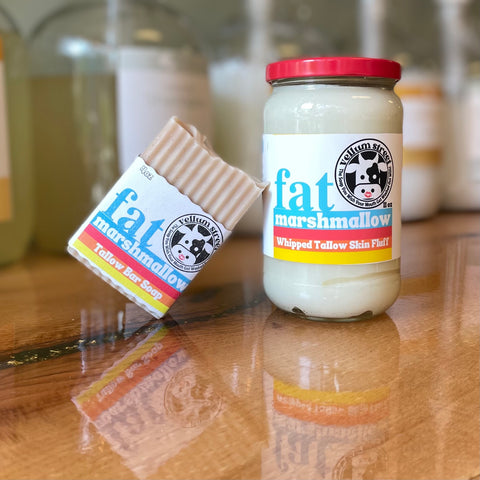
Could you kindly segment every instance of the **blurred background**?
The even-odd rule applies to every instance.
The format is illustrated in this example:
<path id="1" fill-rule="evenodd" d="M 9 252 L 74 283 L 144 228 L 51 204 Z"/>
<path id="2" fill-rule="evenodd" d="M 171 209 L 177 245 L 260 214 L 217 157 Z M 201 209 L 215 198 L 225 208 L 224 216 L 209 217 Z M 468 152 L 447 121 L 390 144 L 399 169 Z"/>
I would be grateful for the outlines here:
<path id="1" fill-rule="evenodd" d="M 271 90 L 264 80 L 265 64 L 276 60 L 302 56 L 368 56 L 395 59 L 403 65 L 403 76 L 396 89 L 404 104 L 404 157 L 402 215 L 404 221 L 427 220 L 442 210 L 480 210 L 480 0 L 173 0 L 153 1 L 131 0 L 0 0 L 0 264 L 20 259 L 30 248 L 64 254 L 67 240 L 128 165 L 141 153 L 172 114 L 194 124 L 208 136 L 221 158 L 261 178 L 262 107 Z M 259 201 L 240 223 L 237 234 L 261 235 L 261 205 Z"/>

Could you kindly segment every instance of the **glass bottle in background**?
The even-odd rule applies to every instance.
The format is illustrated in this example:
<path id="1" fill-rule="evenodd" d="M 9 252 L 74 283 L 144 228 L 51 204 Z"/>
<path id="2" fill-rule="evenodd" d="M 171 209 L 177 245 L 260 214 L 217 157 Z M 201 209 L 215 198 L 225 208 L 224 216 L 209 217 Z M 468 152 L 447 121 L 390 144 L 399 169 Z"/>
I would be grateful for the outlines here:
<path id="1" fill-rule="evenodd" d="M 441 115 L 442 103 L 439 68 L 437 60 L 439 56 L 436 50 L 438 33 L 435 29 L 437 25 L 432 20 L 434 16 L 434 6 L 430 0 L 420 2 L 413 0 L 403 0 L 399 2 L 392 0 L 360 0 L 359 7 L 360 55 L 368 57 L 382 57 L 395 60 L 402 65 L 402 78 L 395 87 L 395 91 L 402 101 L 404 111 L 403 136 L 402 204 L 402 221 L 419 220 L 429 218 L 438 212 L 440 205 L 440 165 L 442 144 L 441 137 Z"/>
<path id="2" fill-rule="evenodd" d="M 270 88 L 265 82 L 265 65 L 278 59 L 308 55 L 320 55 L 326 53 L 326 41 L 309 24 L 311 12 L 307 3 L 302 0 L 285 0 L 281 2 L 270 0 L 244 0 L 244 15 L 224 28 L 218 40 L 210 67 L 210 72 L 214 109 L 214 146 L 219 155 L 227 162 L 258 178 L 262 177 L 262 159 L 263 106 L 270 93 Z M 246 234 L 257 234 L 261 232 L 263 220 L 261 199 L 260 198 L 238 224 L 237 231 Z"/>
<path id="3" fill-rule="evenodd" d="M 439 35 L 438 24 L 435 20 L 435 5 L 432 0 L 426 0 L 420 3 L 415 0 L 405 0 L 398 2 L 387 0 L 385 14 L 384 42 L 382 55 L 397 61 L 402 64 L 402 78 L 395 87 L 395 91 L 402 101 L 404 110 L 403 139 L 402 208 L 402 221 L 412 221 L 430 218 L 439 211 L 441 199 L 441 187 L 440 183 L 442 146 L 442 116 L 443 100 L 441 84 L 438 41 Z"/>
<path id="4" fill-rule="evenodd" d="M 175 115 L 196 126 L 208 136 L 211 128 L 211 110 L 206 60 L 186 21 L 174 12 L 156 3 L 130 0 L 106 0 L 95 4 L 80 3 L 58 10 L 37 26 L 31 37 L 31 64 L 36 175 L 36 190 L 37 220 L 35 238 L 37 246 L 43 250 L 63 252 L 69 237 L 88 213 L 100 200 L 118 177 L 159 131 L 170 116 Z"/>
<path id="5" fill-rule="evenodd" d="M 478 1 L 460 0 L 437 0 L 441 29 L 443 87 L 446 98 L 446 106 L 444 118 L 445 138 L 442 178 L 442 206 L 449 210 L 480 210 L 480 150 L 478 146 L 480 127 L 480 38 L 478 25 L 480 25 L 480 12 Z M 475 21 L 477 28 L 472 28 Z"/>
<path id="6" fill-rule="evenodd" d="M 24 254 L 29 245 L 31 239 L 33 223 L 32 175 L 31 152 L 29 94 L 26 49 L 23 41 L 9 17 L 0 6 L 0 265 L 17 260 Z"/>

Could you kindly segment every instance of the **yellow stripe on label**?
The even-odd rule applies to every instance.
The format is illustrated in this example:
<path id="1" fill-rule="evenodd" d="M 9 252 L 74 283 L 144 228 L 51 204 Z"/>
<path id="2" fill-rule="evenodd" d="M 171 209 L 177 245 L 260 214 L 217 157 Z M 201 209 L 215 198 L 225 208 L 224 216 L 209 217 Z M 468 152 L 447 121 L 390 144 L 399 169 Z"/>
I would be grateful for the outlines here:
<path id="1" fill-rule="evenodd" d="M 375 263 L 390 260 L 392 259 L 392 249 L 390 248 L 366 252 L 310 252 L 296 251 L 279 248 L 274 248 L 274 258 L 288 261 L 301 263 L 346 265 L 353 264 Z"/>
<path id="2" fill-rule="evenodd" d="M 123 359 L 104 375 L 101 379 L 94 383 L 91 387 L 76 398 L 76 401 L 81 404 L 98 393 L 99 392 L 114 379 L 118 377 L 119 375 L 151 349 L 154 344 L 162 340 L 167 335 L 168 331 L 167 327 L 163 327 L 151 337 L 142 345 L 133 351 L 134 352 Z"/>
<path id="3" fill-rule="evenodd" d="M 94 264 L 118 283 L 141 299 L 146 303 L 155 309 L 163 313 L 164 313 L 170 308 L 159 301 L 155 300 L 147 293 L 115 268 L 101 258 L 84 245 L 78 238 L 73 244 L 74 248 L 87 258 Z"/>
<path id="4" fill-rule="evenodd" d="M 352 405 L 370 403 L 374 403 L 385 399 L 389 396 L 390 390 L 389 386 L 384 386 L 374 389 L 363 391 L 333 392 L 303 389 L 295 385 L 285 383 L 276 379 L 274 381 L 274 391 L 278 393 L 312 403 L 339 405 Z"/>

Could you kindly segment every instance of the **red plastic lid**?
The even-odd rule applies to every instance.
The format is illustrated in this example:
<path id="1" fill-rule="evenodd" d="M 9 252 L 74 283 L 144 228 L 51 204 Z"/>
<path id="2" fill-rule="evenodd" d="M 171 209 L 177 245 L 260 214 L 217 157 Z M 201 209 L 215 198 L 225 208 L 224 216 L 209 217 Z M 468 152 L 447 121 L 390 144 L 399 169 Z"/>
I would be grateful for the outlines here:
<path id="1" fill-rule="evenodd" d="M 391 60 L 375 58 L 355 57 L 314 57 L 310 58 L 304 58 L 283 60 L 267 65 L 266 70 L 266 79 L 268 83 L 279 79 L 310 77 L 330 77 L 337 76 L 368 77 L 389 78 L 397 80 L 401 79 L 401 67 L 399 63 Z"/>

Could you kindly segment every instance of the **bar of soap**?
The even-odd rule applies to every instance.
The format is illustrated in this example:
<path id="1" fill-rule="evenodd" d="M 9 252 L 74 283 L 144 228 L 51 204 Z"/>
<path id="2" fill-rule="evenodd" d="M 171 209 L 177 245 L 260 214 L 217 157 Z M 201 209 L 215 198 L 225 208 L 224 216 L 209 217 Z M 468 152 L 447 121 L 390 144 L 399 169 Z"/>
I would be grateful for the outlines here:
<path id="1" fill-rule="evenodd" d="M 177 117 L 172 117 L 144 153 L 135 160 L 68 242 L 68 252 L 115 288 L 157 318 L 161 318 L 229 235 L 236 224 L 262 192 L 267 185 L 252 178 L 244 172 L 227 164 L 212 150 L 207 141 L 195 127 L 182 123 Z"/>

